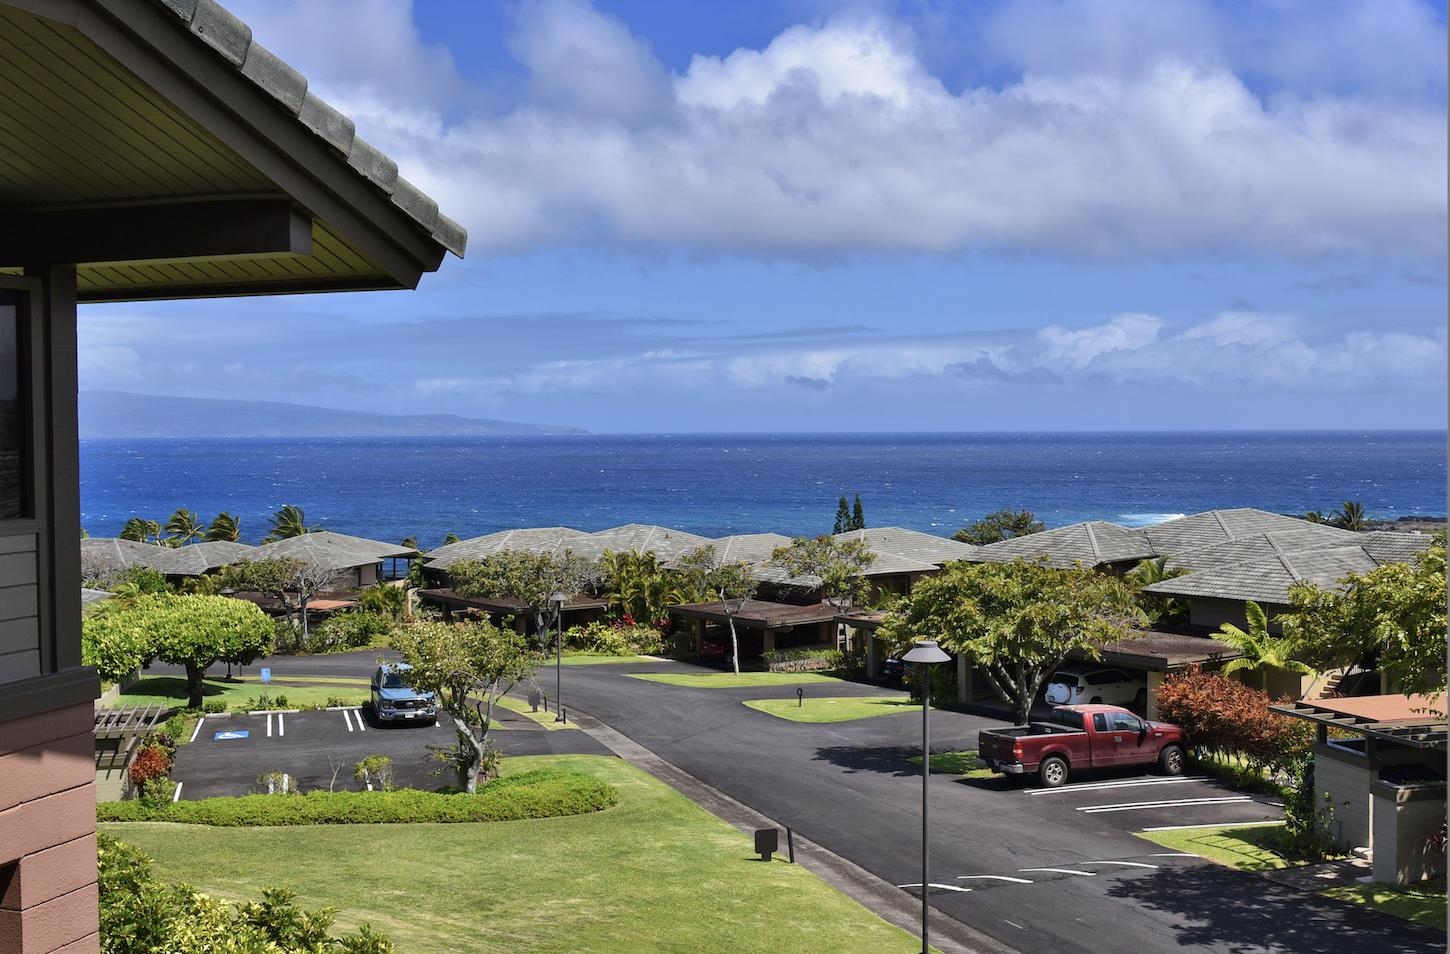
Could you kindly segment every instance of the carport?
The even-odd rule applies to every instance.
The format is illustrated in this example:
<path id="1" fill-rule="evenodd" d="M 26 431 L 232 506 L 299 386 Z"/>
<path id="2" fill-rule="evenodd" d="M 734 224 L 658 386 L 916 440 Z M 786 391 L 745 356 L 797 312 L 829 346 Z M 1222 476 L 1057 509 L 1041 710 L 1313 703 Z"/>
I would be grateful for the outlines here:
<path id="1" fill-rule="evenodd" d="M 701 654 L 709 636 L 728 631 L 732 615 L 740 642 L 740 658 L 755 657 L 772 650 L 796 647 L 834 645 L 834 623 L 837 613 L 836 608 L 826 603 L 802 605 L 747 599 L 727 603 L 720 601 L 669 606 L 671 618 L 690 621 L 695 628 L 695 651 Z"/>

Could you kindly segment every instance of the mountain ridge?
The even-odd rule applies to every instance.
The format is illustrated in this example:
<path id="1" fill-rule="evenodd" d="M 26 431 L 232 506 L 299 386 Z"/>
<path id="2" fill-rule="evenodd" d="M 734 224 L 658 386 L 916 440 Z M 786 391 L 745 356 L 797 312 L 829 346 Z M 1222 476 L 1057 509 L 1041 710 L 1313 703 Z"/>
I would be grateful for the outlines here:
<path id="1" fill-rule="evenodd" d="M 328 408 L 282 402 L 161 396 L 109 390 L 82 390 L 78 394 L 80 438 L 86 439 L 107 438 L 251 437 L 272 438 L 349 437 L 444 437 L 584 434 L 589 432 L 573 426 L 526 423 L 443 414 L 396 414 Z"/>

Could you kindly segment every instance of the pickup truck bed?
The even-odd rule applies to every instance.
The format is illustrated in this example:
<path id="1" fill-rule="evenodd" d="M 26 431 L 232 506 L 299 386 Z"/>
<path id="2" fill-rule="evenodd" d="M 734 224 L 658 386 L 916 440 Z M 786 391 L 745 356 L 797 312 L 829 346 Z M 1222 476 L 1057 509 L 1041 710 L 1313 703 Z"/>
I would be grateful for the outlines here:
<path id="1" fill-rule="evenodd" d="M 1100 705 L 1059 706 L 1051 715 L 1051 721 L 980 731 L 978 755 L 990 769 L 1012 775 L 1036 774 L 1044 786 L 1055 787 L 1064 783 L 1072 770 L 1157 764 L 1167 775 L 1182 772 L 1185 735 L 1177 726 L 1143 720 L 1124 708 Z"/>

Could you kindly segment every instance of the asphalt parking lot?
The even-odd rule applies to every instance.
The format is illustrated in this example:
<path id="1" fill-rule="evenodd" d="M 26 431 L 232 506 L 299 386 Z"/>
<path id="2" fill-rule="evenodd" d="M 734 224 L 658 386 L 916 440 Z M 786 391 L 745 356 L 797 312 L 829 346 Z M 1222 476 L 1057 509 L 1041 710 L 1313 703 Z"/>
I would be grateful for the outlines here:
<path id="1" fill-rule="evenodd" d="M 209 715 L 198 723 L 192 742 L 178 750 L 173 776 L 180 784 L 180 799 L 196 799 L 225 795 L 240 795 L 259 791 L 258 775 L 282 771 L 297 779 L 302 789 L 359 790 L 364 786 L 353 778 L 354 765 L 366 756 L 383 753 L 393 759 L 396 783 L 429 790 L 452 782 L 451 777 L 434 774 L 440 766 L 428 746 L 450 746 L 456 737 L 452 719 L 442 714 L 437 725 L 416 724 L 378 725 L 364 707 L 318 711 Z M 550 730 L 509 712 L 490 737 L 504 755 L 610 754 L 607 749 L 578 729 Z"/>

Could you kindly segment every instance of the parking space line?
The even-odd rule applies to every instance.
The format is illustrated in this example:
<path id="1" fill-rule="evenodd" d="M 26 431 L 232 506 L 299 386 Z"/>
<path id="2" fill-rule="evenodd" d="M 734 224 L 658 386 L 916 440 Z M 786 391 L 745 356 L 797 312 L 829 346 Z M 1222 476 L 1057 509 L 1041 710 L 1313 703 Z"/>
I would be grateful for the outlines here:
<path id="1" fill-rule="evenodd" d="M 177 802 L 179 800 L 184 782 L 178 780 L 173 797 L 173 802 Z"/>
<path id="2" fill-rule="evenodd" d="M 1020 868 L 1018 872 L 1049 872 L 1088 877 L 1096 876 L 1096 873 L 1072 869 L 1050 867 Z"/>
<path id="3" fill-rule="evenodd" d="M 273 731 L 272 712 L 266 713 L 267 733 L 268 738 L 272 737 Z"/>
<path id="4" fill-rule="evenodd" d="M 1173 807 L 1188 807 L 1200 805 L 1214 805 L 1244 803 L 1253 801 L 1249 796 L 1226 796 L 1210 798 L 1165 800 L 1079 807 L 1074 810 L 1085 813 L 1107 813 Z"/>
<path id="5" fill-rule="evenodd" d="M 1080 783 L 1075 785 L 1066 785 L 1055 788 L 1025 790 L 1024 795 L 1037 796 L 1067 793 L 1077 791 L 1091 791 L 1109 789 L 1208 781 L 1207 777 L 1195 777 L 1177 776 L 1177 777 L 1141 779 L 1121 781 Z"/>
<path id="6" fill-rule="evenodd" d="M 1231 828 L 1256 827 L 1286 824 L 1282 821 L 1236 822 L 1223 822 L 1199 824 L 1147 827 L 1140 831 L 1146 832 L 1184 830 L 1214 828 Z"/>
<path id="7" fill-rule="evenodd" d="M 1169 852 L 1165 853 L 1155 853 L 1148 856 L 1153 857 L 1159 857 L 1170 858 L 1174 857 L 1181 858 L 1198 858 L 1202 856 L 1190 853 L 1184 853 Z"/>
<path id="8" fill-rule="evenodd" d="M 198 719 L 192 735 L 189 742 L 195 742 L 200 732 L 205 719 L 205 714 Z"/>
<path id="9" fill-rule="evenodd" d="M 358 732 L 363 732 L 367 731 L 364 717 L 360 708 L 353 710 L 357 726 Z"/>
<path id="10" fill-rule="evenodd" d="M 349 714 L 350 710 L 346 709 L 342 709 L 342 715 L 344 719 L 347 730 L 350 733 L 354 731 L 353 725 Z"/>
<path id="11" fill-rule="evenodd" d="M 977 879 L 1002 881 L 1021 884 L 1033 884 L 1034 882 L 1028 879 L 1017 878 L 1008 876 L 996 875 L 974 875 L 972 876 L 957 876 L 957 880 L 970 880 Z"/>
<path id="12" fill-rule="evenodd" d="M 284 720 L 284 713 L 280 711 L 277 713 L 278 737 L 285 735 Z"/>
<path id="13" fill-rule="evenodd" d="M 974 889 L 949 884 L 937 883 L 930 883 L 930 888 L 962 893 L 969 893 Z M 899 885 L 897 886 L 902 889 L 913 888 L 918 888 L 922 887 L 922 883 L 912 883 Z"/>
<path id="14" fill-rule="evenodd" d="M 1159 869 L 1160 865 L 1139 862 L 1123 861 L 1105 860 L 1103 861 L 1089 861 L 1077 862 L 1081 865 L 1094 865 L 1099 864 L 1125 866 L 1126 867 L 1148 869 Z"/>

